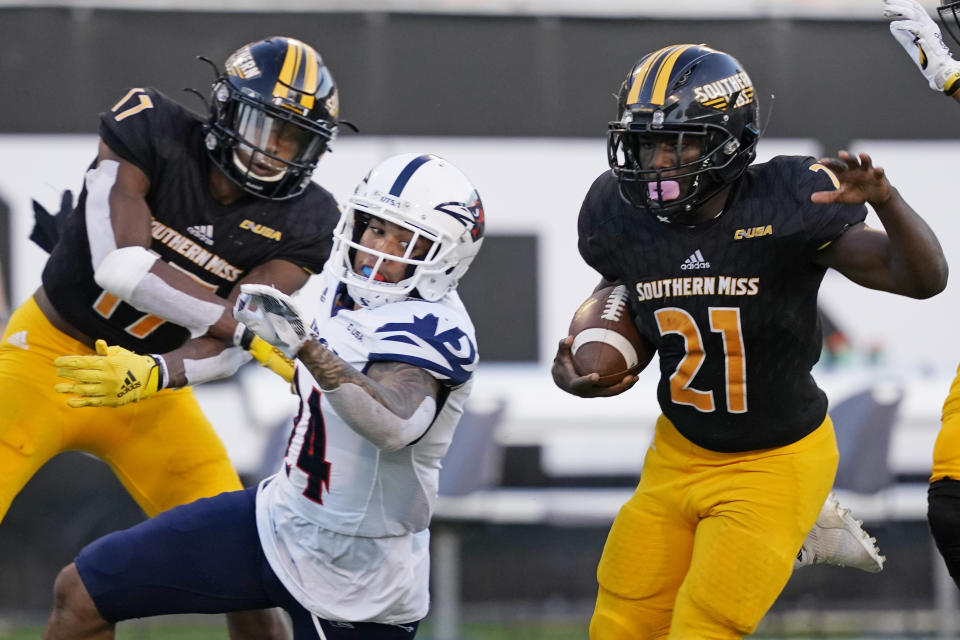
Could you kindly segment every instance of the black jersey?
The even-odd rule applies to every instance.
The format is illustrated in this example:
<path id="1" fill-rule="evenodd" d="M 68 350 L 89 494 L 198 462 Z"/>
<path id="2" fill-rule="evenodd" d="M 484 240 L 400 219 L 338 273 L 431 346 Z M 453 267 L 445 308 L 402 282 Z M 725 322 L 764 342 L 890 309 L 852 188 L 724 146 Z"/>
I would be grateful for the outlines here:
<path id="1" fill-rule="evenodd" d="M 150 250 L 222 297 L 227 297 L 238 281 L 251 269 L 273 259 L 285 259 L 312 273 L 320 271 L 331 250 L 333 230 L 340 216 L 334 197 L 315 183 L 294 200 L 272 201 L 250 196 L 225 206 L 214 199 L 208 189 L 210 165 L 205 149 L 201 119 L 154 89 L 133 89 L 111 110 L 100 114 L 100 138 L 119 156 L 140 168 L 151 181 L 146 200 L 153 214 Z M 88 232 L 85 189 L 80 195 L 76 209 L 70 215 L 42 274 L 43 285 L 53 305 L 69 323 L 92 338 L 102 338 L 140 353 L 165 352 L 182 345 L 189 337 L 189 330 L 133 308 L 100 288 L 94 280 Z"/>
<path id="2" fill-rule="evenodd" d="M 639 329 L 659 350 L 661 373 L 657 396 L 664 415 L 692 442 L 714 451 L 733 452 L 780 446 L 799 440 L 817 427 L 825 417 L 828 400 L 809 374 L 821 351 L 821 334 L 817 310 L 817 293 L 826 269 L 813 261 L 815 253 L 850 226 L 865 219 L 865 206 L 815 204 L 809 201 L 813 192 L 833 189 L 835 176 L 812 158 L 783 156 L 750 167 L 735 187 L 723 213 L 714 220 L 693 227 L 664 223 L 624 202 L 611 171 L 599 176 L 588 192 L 579 217 L 579 248 L 584 259 L 606 279 L 627 284 Z"/>

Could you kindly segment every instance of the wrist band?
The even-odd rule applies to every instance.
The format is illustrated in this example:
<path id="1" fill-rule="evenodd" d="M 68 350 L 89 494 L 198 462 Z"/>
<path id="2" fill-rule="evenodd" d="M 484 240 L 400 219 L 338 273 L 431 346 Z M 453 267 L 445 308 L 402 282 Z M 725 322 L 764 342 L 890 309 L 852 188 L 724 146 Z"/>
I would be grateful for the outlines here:
<path id="1" fill-rule="evenodd" d="M 155 361 L 158 368 L 158 379 L 157 390 L 165 389 L 169 381 L 168 369 L 164 358 L 158 354 L 149 354 Z"/>
<path id="2" fill-rule="evenodd" d="M 235 345 L 247 350 L 249 350 L 252 343 L 256 335 L 256 334 L 244 325 L 240 324 L 237 331 L 234 336 L 235 341 Z M 243 331 L 240 331 L 241 327 Z"/>

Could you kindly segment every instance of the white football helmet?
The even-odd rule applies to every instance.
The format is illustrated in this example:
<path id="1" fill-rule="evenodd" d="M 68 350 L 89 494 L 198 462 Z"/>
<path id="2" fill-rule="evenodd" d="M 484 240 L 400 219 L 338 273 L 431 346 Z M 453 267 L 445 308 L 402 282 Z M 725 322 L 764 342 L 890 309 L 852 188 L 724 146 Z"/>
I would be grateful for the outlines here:
<path id="1" fill-rule="evenodd" d="M 478 252 L 483 240 L 485 223 L 483 205 L 475 188 L 462 172 L 446 160 L 431 154 L 403 154 L 388 158 L 375 167 L 356 188 L 336 227 L 330 264 L 336 277 L 347 285 L 347 292 L 357 304 L 371 308 L 409 298 L 420 298 L 430 301 L 438 300 L 455 288 Z M 404 256 L 398 257 L 364 247 L 359 243 L 371 215 L 409 230 L 413 233 Z M 406 277 L 395 284 L 378 280 L 377 275 L 381 265 L 387 260 L 408 264 Z M 377 257 L 373 270 L 361 274 L 353 270 L 355 251 L 362 251 Z M 419 238 L 426 238 L 432 244 L 424 256 L 418 258 L 410 257 Z"/>

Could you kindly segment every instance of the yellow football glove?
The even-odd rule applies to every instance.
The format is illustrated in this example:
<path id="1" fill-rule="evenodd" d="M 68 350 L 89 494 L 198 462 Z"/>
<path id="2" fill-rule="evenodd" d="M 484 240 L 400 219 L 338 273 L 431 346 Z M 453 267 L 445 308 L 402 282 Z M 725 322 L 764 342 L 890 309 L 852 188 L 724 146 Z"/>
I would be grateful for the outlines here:
<path id="1" fill-rule="evenodd" d="M 96 355 L 82 356 L 61 356 L 54 361 L 58 376 L 71 380 L 71 382 L 58 383 L 53 387 L 57 392 L 78 395 L 67 400 L 69 406 L 75 408 L 88 406 L 97 407 L 117 407 L 146 398 L 165 386 L 164 364 L 160 356 L 140 355 L 118 346 L 110 346 L 102 339 L 96 341 Z"/>
<path id="2" fill-rule="evenodd" d="M 292 382 L 295 368 L 294 361 L 287 357 L 279 348 L 272 345 L 247 329 L 243 341 L 244 348 L 263 366 L 274 372 L 288 382 Z"/>

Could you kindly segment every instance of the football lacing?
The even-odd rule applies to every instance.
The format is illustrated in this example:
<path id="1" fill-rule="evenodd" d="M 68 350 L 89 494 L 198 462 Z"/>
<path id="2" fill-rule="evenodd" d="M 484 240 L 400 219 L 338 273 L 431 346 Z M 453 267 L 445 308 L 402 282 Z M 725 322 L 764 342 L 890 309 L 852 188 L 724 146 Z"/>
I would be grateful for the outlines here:
<path id="1" fill-rule="evenodd" d="M 623 312 L 627 302 L 627 293 L 625 285 L 617 285 L 608 296 L 605 303 L 604 309 L 600 317 L 605 320 L 615 322 L 619 322 L 621 313 Z"/>

